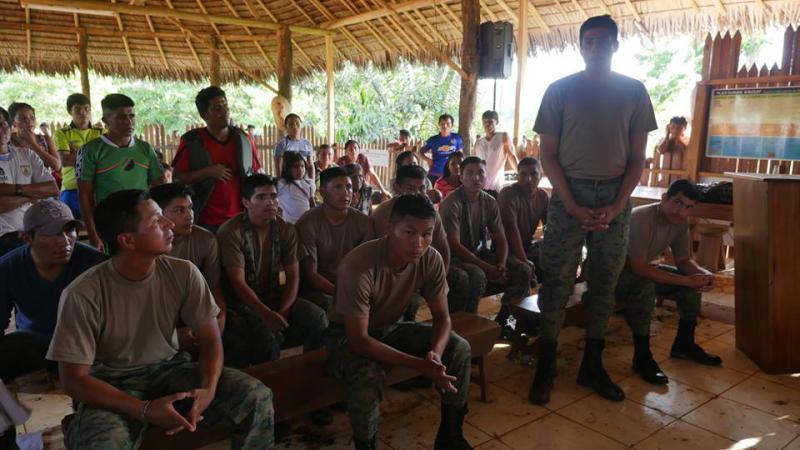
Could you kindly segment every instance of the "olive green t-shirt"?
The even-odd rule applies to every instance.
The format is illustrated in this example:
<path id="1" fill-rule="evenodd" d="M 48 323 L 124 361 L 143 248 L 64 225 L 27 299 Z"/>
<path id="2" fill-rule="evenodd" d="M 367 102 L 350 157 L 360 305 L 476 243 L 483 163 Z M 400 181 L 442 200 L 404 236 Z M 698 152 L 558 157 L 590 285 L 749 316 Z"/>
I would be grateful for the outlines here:
<path id="1" fill-rule="evenodd" d="M 674 258 L 689 256 L 689 223 L 677 224 L 672 224 L 661 214 L 661 203 L 655 203 L 634 208 L 631 215 L 630 224 L 630 240 L 628 248 L 628 258 L 643 259 L 647 262 L 651 262 L 660 256 L 668 246 L 671 250 Z"/>
<path id="2" fill-rule="evenodd" d="M 582 71 L 556 81 L 549 86 L 542 100 L 534 127 L 537 133 L 559 137 L 558 161 L 567 177 L 582 179 L 603 180 L 615 178 L 624 175 L 630 150 L 630 138 L 633 134 L 646 133 L 658 129 L 652 105 L 646 88 L 640 81 L 612 72 L 609 78 L 602 80 L 589 80 Z"/>
<path id="3" fill-rule="evenodd" d="M 210 288 L 213 289 L 220 287 L 221 278 L 220 273 L 220 259 L 217 240 L 214 234 L 203 228 L 193 224 L 190 236 L 175 236 L 172 245 L 170 256 L 190 261 L 198 267 L 206 280 Z"/>
<path id="4" fill-rule="evenodd" d="M 191 328 L 196 329 L 217 317 L 219 310 L 199 269 L 188 261 L 168 256 L 159 256 L 150 275 L 142 281 L 130 281 L 119 274 L 113 266 L 113 259 L 93 267 L 74 280 L 62 293 L 59 305 L 58 320 L 47 356 L 48 360 L 85 365 L 99 365 L 118 370 L 132 369 L 170 360 L 179 350 L 175 324 L 181 321 Z"/>
<path id="5" fill-rule="evenodd" d="M 489 239 L 493 233 L 504 233 L 502 222 L 497 202 L 493 197 L 484 191 L 480 192 L 477 200 L 473 202 L 466 201 L 466 196 L 463 187 L 459 187 L 441 201 L 439 212 L 444 225 L 444 230 L 448 236 L 452 235 L 461 237 L 462 228 L 470 227 L 471 242 L 467 243 L 461 242 L 471 251 L 475 252 L 480 242 L 481 234 L 487 230 Z M 464 204 L 467 208 L 469 223 L 465 224 L 462 220 Z M 483 225 L 485 229 L 481 231 L 481 204 L 483 208 L 484 221 Z"/>
<path id="6" fill-rule="evenodd" d="M 151 182 L 163 177 L 163 170 L 155 152 L 149 143 L 133 138 L 128 147 L 118 147 L 102 136 L 85 144 L 76 167 L 77 174 L 79 181 L 88 181 L 94 184 L 96 202 L 100 202 L 112 193 L 120 190 L 131 189 L 148 190 Z"/>
<path id="7" fill-rule="evenodd" d="M 523 191 L 516 182 L 506 187 L 499 193 L 497 201 L 501 214 L 503 223 L 507 226 L 512 223 L 516 225 L 521 237 L 523 246 L 527 248 L 530 245 L 539 222 L 545 223 L 547 214 L 549 200 L 547 193 L 543 189 L 537 188 L 533 194 L 529 194 Z"/>
<path id="8" fill-rule="evenodd" d="M 324 215 L 323 204 L 310 210 L 303 215 L 296 224 L 299 243 L 299 260 L 302 261 L 306 258 L 311 258 L 316 262 L 317 272 L 331 282 L 336 284 L 337 270 L 343 258 L 355 247 L 374 238 L 373 225 L 369 217 L 353 208 L 349 208 L 344 222 L 338 225 L 331 224 Z"/>
<path id="9" fill-rule="evenodd" d="M 274 306 L 274 302 L 280 299 L 280 292 L 270 292 L 270 270 L 269 266 L 272 252 L 271 225 L 264 228 L 254 227 L 257 241 L 254 250 L 254 261 L 256 273 L 256 295 L 270 306 Z M 222 258 L 222 267 L 227 268 L 245 268 L 245 241 L 242 231 L 240 214 L 226 221 L 219 229 L 217 235 Z M 285 272 L 285 268 L 297 262 L 298 240 L 295 226 L 284 221 L 278 216 L 274 222 L 277 228 L 277 240 L 280 244 L 279 253 L 280 266 L 277 272 Z"/>
<path id="10" fill-rule="evenodd" d="M 100 128 L 90 127 L 86 129 L 79 129 L 71 125 L 70 126 L 56 130 L 53 137 L 56 146 L 59 152 L 71 153 L 70 143 L 80 152 L 83 146 L 90 141 L 100 137 L 104 131 Z M 74 166 L 62 166 L 61 172 L 62 180 L 62 190 L 75 190 L 78 188 L 76 175 Z"/>
<path id="11" fill-rule="evenodd" d="M 360 245 L 348 254 L 340 264 L 333 303 L 329 313 L 329 318 L 332 322 L 343 323 L 346 317 L 369 317 L 368 328 L 373 329 L 380 328 L 396 323 L 403 315 L 413 295 L 419 291 L 427 303 L 445 302 L 448 290 L 443 260 L 438 252 L 430 246 L 417 262 L 408 264 L 398 271 L 388 265 L 388 238 L 384 237 Z"/>

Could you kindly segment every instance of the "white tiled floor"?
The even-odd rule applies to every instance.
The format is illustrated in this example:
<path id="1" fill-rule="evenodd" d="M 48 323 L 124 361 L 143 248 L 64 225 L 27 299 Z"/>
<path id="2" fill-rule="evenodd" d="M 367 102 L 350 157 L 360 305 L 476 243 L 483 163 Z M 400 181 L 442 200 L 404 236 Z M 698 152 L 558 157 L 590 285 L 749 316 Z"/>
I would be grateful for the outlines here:
<path id="1" fill-rule="evenodd" d="M 509 346 L 501 342 L 489 356 L 490 382 L 489 402 L 480 403 L 476 384 L 472 386 L 470 410 L 464 430 L 468 440 L 480 450 L 539 449 L 654 449 L 699 450 L 756 448 L 763 449 L 800 449 L 800 376 L 763 374 L 744 354 L 735 349 L 734 328 L 724 323 L 703 319 L 698 329 L 698 342 L 724 358 L 723 367 L 711 368 L 669 358 L 669 346 L 675 333 L 675 313 L 668 308 L 656 308 L 653 325 L 653 353 L 672 381 L 666 386 L 651 386 L 630 371 L 631 348 L 628 328 L 620 316 L 611 319 L 605 359 L 606 368 L 627 394 L 627 400 L 620 403 L 607 402 L 575 382 L 583 346 L 581 329 L 565 329 L 561 336 L 558 357 L 558 375 L 550 404 L 545 409 L 527 403 L 527 392 L 533 376 L 533 368 L 517 364 L 507 359 Z M 424 389 L 408 392 L 387 389 L 379 435 L 383 449 L 431 449 L 439 419 L 439 408 L 436 394 Z M 345 412 L 335 412 L 335 424 L 323 429 L 314 428 L 304 423 L 295 425 L 295 434 L 280 445 L 280 449 L 344 449 L 352 446 L 348 421 Z M 69 407 L 66 397 L 57 393 L 20 395 L 34 409 L 34 418 L 26 426 L 27 431 L 48 429 L 49 449 L 61 448 L 58 423 Z M 490 315 L 498 307 L 497 298 L 485 299 L 480 311 Z M 204 450 L 220 450 L 228 446 L 220 442 Z"/>

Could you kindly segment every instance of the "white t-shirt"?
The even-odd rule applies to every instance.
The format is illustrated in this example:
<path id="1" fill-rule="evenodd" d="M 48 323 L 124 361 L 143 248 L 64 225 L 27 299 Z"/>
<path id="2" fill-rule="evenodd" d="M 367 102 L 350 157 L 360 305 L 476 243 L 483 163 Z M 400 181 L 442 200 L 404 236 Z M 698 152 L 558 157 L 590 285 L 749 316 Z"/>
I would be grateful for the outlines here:
<path id="1" fill-rule="evenodd" d="M 278 185 L 278 193 L 279 205 L 282 211 L 282 217 L 286 222 L 295 224 L 303 214 L 310 209 L 310 199 L 314 198 L 315 190 L 315 185 L 314 181 L 308 178 L 304 178 L 293 182 L 288 182 L 284 179 L 279 180 Z"/>
<path id="2" fill-rule="evenodd" d="M 503 150 L 504 137 L 506 139 L 506 133 L 502 132 L 498 132 L 489 140 L 484 136 L 479 139 L 476 144 L 476 155 L 485 161 L 487 173 L 486 180 L 485 189 L 499 191 L 502 189 L 504 180 L 506 156 Z"/>
<path id="3" fill-rule="evenodd" d="M 16 147 L 8 143 L 8 153 L 0 154 L 0 184 L 18 184 L 23 185 L 53 181 L 53 178 L 45 167 L 40 157 L 31 150 L 27 148 Z M 32 203 L 28 203 L 20 207 L 0 214 L 0 236 L 9 233 L 23 230 L 23 216 Z"/>

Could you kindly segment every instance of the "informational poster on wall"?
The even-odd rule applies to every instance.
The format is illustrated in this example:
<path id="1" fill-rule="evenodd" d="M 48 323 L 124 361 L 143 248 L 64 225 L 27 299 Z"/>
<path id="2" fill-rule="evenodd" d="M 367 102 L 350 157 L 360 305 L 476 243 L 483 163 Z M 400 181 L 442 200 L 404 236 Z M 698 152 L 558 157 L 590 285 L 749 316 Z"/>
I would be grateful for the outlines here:
<path id="1" fill-rule="evenodd" d="M 800 87 L 778 87 L 770 88 L 716 89 L 712 93 L 709 116 L 708 137 L 706 151 L 707 157 L 800 160 Z"/>

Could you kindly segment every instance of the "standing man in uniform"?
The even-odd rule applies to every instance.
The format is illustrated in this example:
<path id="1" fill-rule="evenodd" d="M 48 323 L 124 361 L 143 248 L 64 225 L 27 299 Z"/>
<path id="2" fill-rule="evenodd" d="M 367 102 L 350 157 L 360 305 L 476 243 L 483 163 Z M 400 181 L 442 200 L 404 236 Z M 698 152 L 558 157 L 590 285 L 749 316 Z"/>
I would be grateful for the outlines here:
<path id="1" fill-rule="evenodd" d="M 589 18 L 580 28 L 580 49 L 585 62 L 585 70 L 554 82 L 545 93 L 534 128 L 541 136 L 541 151 L 544 168 L 554 188 L 541 253 L 543 285 L 539 293 L 539 305 L 541 312 L 539 361 L 528 399 L 535 404 L 547 404 L 550 399 L 550 391 L 555 375 L 557 339 L 564 320 L 567 301 L 573 291 L 575 275 L 584 242 L 588 248 L 588 289 L 582 298 L 587 317 L 587 336 L 583 358 L 577 379 L 578 383 L 593 389 L 605 399 L 623 401 L 626 395 L 609 377 L 601 363 L 606 327 L 614 305 L 614 288 L 625 261 L 629 230 L 630 210 L 629 198 L 640 178 L 644 164 L 647 133 L 658 128 L 649 96 L 642 82 L 611 72 L 612 56 L 618 47 L 616 22 L 608 15 Z"/>
<path id="2" fill-rule="evenodd" d="M 344 258 L 339 266 L 335 297 L 329 312 L 331 323 L 326 336 L 326 345 L 330 353 L 330 366 L 335 376 L 345 382 L 347 409 L 353 431 L 356 450 L 377 449 L 377 432 L 385 377 L 388 366 L 400 366 L 414 369 L 432 381 L 442 394 L 441 422 L 433 448 L 437 450 L 468 450 L 472 448 L 463 437 L 462 426 L 466 414 L 470 373 L 470 347 L 468 342 L 452 332 L 447 305 L 446 269 L 438 251 L 430 247 L 434 232 L 436 213 L 432 203 L 423 195 L 403 195 L 395 201 L 392 208 L 388 235 L 358 246 Z M 433 319 L 432 324 L 400 321 L 412 297 L 420 290 L 430 309 Z"/>

